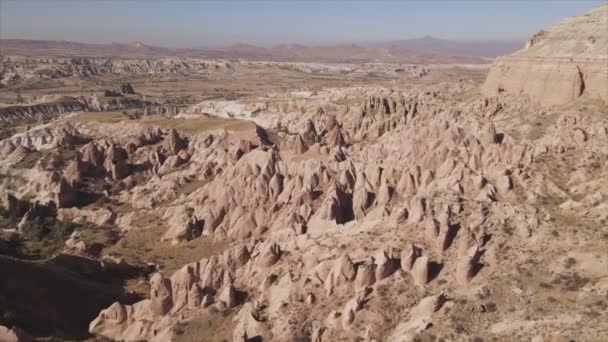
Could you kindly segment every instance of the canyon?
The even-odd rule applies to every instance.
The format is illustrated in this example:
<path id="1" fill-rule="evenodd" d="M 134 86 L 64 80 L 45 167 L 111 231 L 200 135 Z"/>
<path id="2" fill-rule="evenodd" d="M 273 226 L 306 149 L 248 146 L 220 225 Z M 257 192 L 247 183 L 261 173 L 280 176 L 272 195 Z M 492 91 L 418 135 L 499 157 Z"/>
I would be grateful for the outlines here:
<path id="1" fill-rule="evenodd" d="M 3 55 L 0 60 L 0 270 L 0 341 L 58 340 L 119 341 L 521 341 L 602 341 L 608 334 L 608 164 L 608 71 L 606 61 L 608 4 L 567 19 L 533 36 L 522 49 L 491 62 L 457 58 L 432 58 L 424 63 L 396 60 L 373 61 L 284 58 L 275 59 L 180 56 L 137 56 Z"/>

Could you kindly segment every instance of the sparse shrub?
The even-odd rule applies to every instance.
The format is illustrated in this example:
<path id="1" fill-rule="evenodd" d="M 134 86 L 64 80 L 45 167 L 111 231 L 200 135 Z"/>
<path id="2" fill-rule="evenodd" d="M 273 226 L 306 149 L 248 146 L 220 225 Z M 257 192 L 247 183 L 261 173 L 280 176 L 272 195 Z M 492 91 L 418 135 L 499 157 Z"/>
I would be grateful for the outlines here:
<path id="1" fill-rule="evenodd" d="M 122 94 L 116 91 L 112 90 L 107 90 L 104 92 L 104 96 L 107 97 L 121 97 L 122 95 Z"/>
<path id="2" fill-rule="evenodd" d="M 52 224 L 51 218 L 42 218 L 38 217 L 33 220 L 25 223 L 22 228 L 22 232 L 24 237 L 32 240 L 41 241 L 48 233 Z"/>
<path id="3" fill-rule="evenodd" d="M 78 225 L 73 223 L 56 221 L 53 217 L 48 217 L 44 218 L 37 218 L 25 224 L 22 228 L 22 238 L 19 242 L 21 247 L 20 249 L 23 254 L 30 254 L 34 257 L 48 257 L 63 249 L 65 242 L 75 229 L 79 227 Z"/>
<path id="4" fill-rule="evenodd" d="M 0 208 L 0 228 L 7 229 L 11 229 L 16 227 L 18 223 L 18 219 L 15 216 L 8 213 L 2 208 Z"/>
<path id="5" fill-rule="evenodd" d="M 572 267 L 576 264 L 576 259 L 570 257 L 566 259 L 565 268 L 568 269 Z"/>
<path id="6" fill-rule="evenodd" d="M 63 242 L 66 238 L 70 236 L 77 226 L 77 225 L 74 224 L 69 222 L 55 222 L 54 226 L 52 228 L 50 234 L 50 238 L 51 236 L 52 240 L 57 240 Z"/>
<path id="7" fill-rule="evenodd" d="M 21 239 L 18 233 L 11 233 L 8 237 L 7 242 L 9 247 L 12 248 L 19 248 L 21 245 Z"/>
<path id="8" fill-rule="evenodd" d="M 100 207 L 104 207 L 107 205 L 111 204 L 111 202 L 110 198 L 104 196 L 100 196 L 95 202 L 95 206 Z"/>

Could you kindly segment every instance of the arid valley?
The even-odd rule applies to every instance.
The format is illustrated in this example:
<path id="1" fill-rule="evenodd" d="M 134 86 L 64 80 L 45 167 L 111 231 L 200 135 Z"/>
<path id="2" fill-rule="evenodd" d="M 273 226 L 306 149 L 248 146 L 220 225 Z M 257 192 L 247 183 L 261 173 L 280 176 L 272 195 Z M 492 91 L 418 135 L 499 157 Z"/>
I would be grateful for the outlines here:
<path id="1" fill-rule="evenodd" d="M 317 47 L 294 45 L 263 48 L 245 45 L 224 49 L 159 48 L 141 43 L 96 44 L 10 39 L 0 40 L 0 341 L 489 341 L 607 341 L 608 333 L 608 4 L 568 18 L 542 30 L 514 49 L 493 47 L 495 55 L 459 54 L 445 42 L 430 37 L 389 46 L 340 45 Z M 431 43 L 444 49 L 424 50 Z"/>

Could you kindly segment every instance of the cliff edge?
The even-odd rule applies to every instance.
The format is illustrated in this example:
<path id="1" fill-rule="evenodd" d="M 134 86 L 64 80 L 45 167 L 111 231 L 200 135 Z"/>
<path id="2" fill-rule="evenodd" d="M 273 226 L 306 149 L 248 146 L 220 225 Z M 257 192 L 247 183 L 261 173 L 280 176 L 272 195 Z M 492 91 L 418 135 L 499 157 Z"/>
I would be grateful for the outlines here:
<path id="1" fill-rule="evenodd" d="M 502 92 L 527 95 L 534 101 L 546 106 L 566 104 L 582 96 L 601 99 L 608 102 L 608 5 L 603 5 L 584 14 L 566 19 L 532 36 L 526 43 L 524 48 L 508 56 L 497 58 L 487 77 L 482 91 L 487 95 L 495 95 Z"/>

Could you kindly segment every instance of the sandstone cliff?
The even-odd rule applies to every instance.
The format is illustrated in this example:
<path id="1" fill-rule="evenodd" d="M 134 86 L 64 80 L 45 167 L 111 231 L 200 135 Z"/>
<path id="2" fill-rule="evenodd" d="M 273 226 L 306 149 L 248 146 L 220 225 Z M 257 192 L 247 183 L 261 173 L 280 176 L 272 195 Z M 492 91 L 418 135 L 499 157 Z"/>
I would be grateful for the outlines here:
<path id="1" fill-rule="evenodd" d="M 498 58 L 490 71 L 484 86 L 484 92 L 489 95 L 504 92 L 529 95 L 532 99 L 546 106 L 565 104 L 583 95 L 608 101 L 608 5 L 604 5 L 582 15 L 568 18 L 551 27 L 536 34 L 529 39 L 524 48 L 508 56 Z"/>

